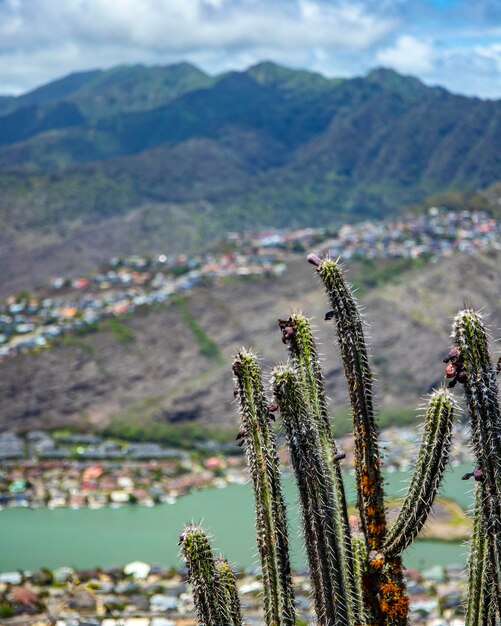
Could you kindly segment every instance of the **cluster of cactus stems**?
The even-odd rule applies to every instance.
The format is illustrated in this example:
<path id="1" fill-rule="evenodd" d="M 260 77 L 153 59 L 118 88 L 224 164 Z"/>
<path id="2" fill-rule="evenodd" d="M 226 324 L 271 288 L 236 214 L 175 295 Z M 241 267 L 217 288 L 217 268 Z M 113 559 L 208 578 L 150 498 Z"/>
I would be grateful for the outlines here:
<path id="1" fill-rule="evenodd" d="M 338 262 L 311 254 L 307 259 L 314 265 L 326 291 L 332 308 L 325 317 L 334 322 L 351 401 L 359 523 L 350 523 L 340 463 L 346 455 L 337 449 L 331 428 L 321 366 L 310 321 L 299 312 L 279 322 L 283 342 L 289 346 L 289 362 L 274 368 L 271 374 L 272 401 L 267 398 L 257 357 L 243 348 L 235 357 L 233 370 L 242 426 L 237 438 L 244 443 L 255 497 L 257 540 L 262 573 L 265 626 L 295 626 L 296 616 L 288 544 L 286 513 L 282 493 L 275 435 L 270 423 L 279 411 L 297 485 L 314 607 L 318 626 L 402 626 L 408 623 L 409 606 L 400 556 L 421 531 L 428 518 L 448 462 L 455 404 L 450 388 L 458 382 L 463 385 L 468 406 L 477 468 L 463 478 L 473 476 L 476 481 L 475 513 L 469 560 L 469 595 L 465 606 L 467 626 L 495 626 L 500 617 L 501 535 L 500 489 L 501 473 L 501 425 L 496 377 L 489 355 L 487 334 L 480 315 L 471 309 L 460 312 L 454 321 L 454 344 L 447 358 L 446 376 L 453 381 L 432 393 L 426 408 L 422 438 L 410 484 L 394 523 L 387 522 L 378 435 L 372 396 L 373 372 L 370 365 L 361 315 L 350 286 L 346 283 Z M 182 553 L 188 566 L 199 622 L 205 626 L 234 626 L 243 624 L 233 573 L 225 560 L 215 559 L 202 528 L 190 525 L 181 534 Z"/>

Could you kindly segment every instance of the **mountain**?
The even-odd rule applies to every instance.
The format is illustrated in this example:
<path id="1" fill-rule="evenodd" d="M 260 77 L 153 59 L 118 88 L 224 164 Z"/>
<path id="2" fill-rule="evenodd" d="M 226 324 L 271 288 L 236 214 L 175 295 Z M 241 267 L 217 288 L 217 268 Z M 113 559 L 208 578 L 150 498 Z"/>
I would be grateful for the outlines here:
<path id="1" fill-rule="evenodd" d="M 80 270 L 112 254 L 128 251 L 176 250 L 207 244 L 223 230 L 277 226 L 330 225 L 371 216 L 384 216 L 431 194 L 486 187 L 501 177 L 501 102 L 462 97 L 384 68 L 373 71 L 364 77 L 349 80 L 327 79 L 321 75 L 265 62 L 243 71 L 210 76 L 186 62 L 166 67 L 125 66 L 70 75 L 21 96 L 0 99 L 0 263 L 9 269 L 0 277 L 0 292 L 29 285 L 24 266 L 35 266 L 36 280 L 43 280 L 58 265 L 68 272 Z M 102 238 L 110 240 L 110 246 L 101 246 Z"/>
<path id="2" fill-rule="evenodd" d="M 118 323 L 127 328 L 119 332 L 105 322 L 100 330 L 83 336 L 67 336 L 53 349 L 0 361 L 0 429 L 9 427 L 15 430 L 71 426 L 91 430 L 108 429 L 116 434 L 132 433 L 131 428 L 153 435 L 158 426 L 182 422 L 200 426 L 233 426 L 237 430 L 230 363 L 232 354 L 242 345 L 252 348 L 264 357 L 264 370 L 287 357 L 276 320 L 287 316 L 298 307 L 316 320 L 322 352 L 325 357 L 324 370 L 333 413 L 341 417 L 346 398 L 342 364 L 333 341 L 332 323 L 322 321 L 328 304 L 310 265 L 296 257 L 288 265 L 288 272 L 281 278 L 233 281 L 216 288 L 198 288 L 183 300 L 157 306 Z M 414 408 L 421 405 L 424 395 L 442 382 L 443 358 L 449 348 L 451 317 L 467 303 L 484 310 L 488 325 L 496 332 L 501 326 L 498 296 L 501 290 L 501 251 L 492 251 L 470 256 L 457 256 L 394 276 L 390 281 L 360 297 L 370 329 L 372 364 L 377 376 L 376 393 L 382 416 L 391 412 L 415 417 Z M 218 349 L 203 357 L 199 333 L 194 333 L 185 310 Z M 351 263 L 349 277 L 356 284 L 363 283 L 363 268 Z"/>

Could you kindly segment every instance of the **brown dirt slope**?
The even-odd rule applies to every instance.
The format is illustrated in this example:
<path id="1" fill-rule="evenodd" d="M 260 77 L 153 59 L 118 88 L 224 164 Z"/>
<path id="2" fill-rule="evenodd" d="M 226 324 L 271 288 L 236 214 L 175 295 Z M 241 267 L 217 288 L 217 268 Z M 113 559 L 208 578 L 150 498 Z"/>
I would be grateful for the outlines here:
<path id="1" fill-rule="evenodd" d="M 240 280 L 214 288 L 199 289 L 188 297 L 188 308 L 208 337 L 217 343 L 221 356 L 212 359 L 200 355 L 201 346 L 180 306 L 175 303 L 149 310 L 121 322 L 130 329 L 133 337 L 126 342 L 108 327 L 83 337 L 68 337 L 58 346 L 35 355 L 24 355 L 0 362 L 0 428 L 24 429 L 73 425 L 83 428 L 99 428 L 116 419 L 153 419 L 165 422 L 196 420 L 203 424 L 228 425 L 236 422 L 230 366 L 232 353 L 241 346 L 251 347 L 264 356 L 265 369 L 287 356 L 275 321 L 299 307 L 317 321 L 322 349 L 326 357 L 325 372 L 334 410 L 345 402 L 341 363 L 332 342 L 332 323 L 324 322 L 323 315 L 328 308 L 321 286 L 306 263 L 294 260 L 287 275 L 280 279 Z M 501 273 L 501 255 L 499 251 L 471 257 L 459 257 L 405 273 L 397 284 L 390 284 L 371 292 L 362 299 L 370 329 L 373 364 L 378 377 L 377 397 L 385 407 L 417 406 L 425 393 L 442 380 L 443 365 L 441 361 L 449 343 L 451 317 L 465 303 L 484 308 L 494 337 L 498 337 L 501 326 Z"/>

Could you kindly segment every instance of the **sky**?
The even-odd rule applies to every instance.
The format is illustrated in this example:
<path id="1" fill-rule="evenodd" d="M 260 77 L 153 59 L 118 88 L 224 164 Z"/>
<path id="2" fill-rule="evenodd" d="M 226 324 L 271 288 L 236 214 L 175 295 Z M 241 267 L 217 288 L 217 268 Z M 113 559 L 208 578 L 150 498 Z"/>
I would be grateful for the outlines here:
<path id="1" fill-rule="evenodd" d="M 263 60 L 271 60 L 288 66 L 316 71 L 330 77 L 349 77 L 363 75 L 375 67 L 390 67 L 403 74 L 415 75 L 429 85 L 440 85 L 456 93 L 485 98 L 501 98 L 501 0 L 0 0 L 0 94 L 19 94 L 73 72 L 125 64 L 163 65 L 184 60 L 192 62 L 211 74 L 232 69 L 241 70 Z"/>

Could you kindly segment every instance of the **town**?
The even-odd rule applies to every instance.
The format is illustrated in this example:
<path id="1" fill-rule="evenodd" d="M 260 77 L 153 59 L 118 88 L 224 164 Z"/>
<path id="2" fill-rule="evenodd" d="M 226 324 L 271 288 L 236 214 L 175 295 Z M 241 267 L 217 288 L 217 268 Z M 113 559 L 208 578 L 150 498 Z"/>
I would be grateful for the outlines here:
<path id="1" fill-rule="evenodd" d="M 156 443 L 135 443 L 105 439 L 95 435 L 60 433 L 51 434 L 41 431 L 30 431 L 22 436 L 9 432 L 0 434 L 0 509 L 26 507 L 34 508 L 87 507 L 98 509 L 104 506 L 120 507 L 126 505 L 153 506 L 157 504 L 172 504 L 179 497 L 198 489 L 246 483 L 249 477 L 245 457 L 235 443 L 221 444 L 204 442 L 191 452 L 166 448 Z M 419 433 L 416 428 L 389 427 L 381 431 L 381 441 L 385 449 L 384 467 L 386 472 L 407 471 L 412 467 L 419 442 Z M 451 459 L 453 465 L 472 463 L 467 430 L 460 424 L 456 424 Z M 343 467 L 353 467 L 353 440 L 350 434 L 338 438 L 339 447 L 346 455 Z M 290 463 L 286 447 L 280 439 L 279 454 L 283 469 L 287 474 Z"/>
<path id="2" fill-rule="evenodd" d="M 140 562 L 132 562 L 120 567 L 79 570 L 65 566 L 52 570 L 0 572 L 0 619 L 8 626 L 44 626 L 56 624 L 60 626 L 197 626 L 191 592 L 186 581 L 187 569 L 166 568 L 159 565 Z M 465 626 L 463 603 L 465 585 L 463 567 L 461 566 L 434 567 L 421 573 L 411 569 L 405 571 L 408 592 L 410 597 L 410 623 L 415 626 Z M 246 626 L 262 626 L 262 615 L 260 609 L 260 593 L 262 588 L 258 567 L 236 572 L 237 584 Z M 306 572 L 296 572 L 293 577 L 298 620 L 296 624 L 307 626 L 315 616 L 310 603 L 310 583 Z"/>
<path id="3" fill-rule="evenodd" d="M 373 221 L 343 226 L 336 232 L 310 228 L 290 231 L 274 230 L 226 234 L 221 251 L 190 256 L 161 254 L 150 258 L 134 255 L 112 259 L 97 271 L 87 276 L 53 278 L 48 285 L 31 293 L 12 294 L 0 303 L 0 358 L 6 358 L 23 352 L 47 347 L 64 334 L 92 332 L 103 318 L 118 317 L 131 314 L 139 308 L 167 302 L 175 296 L 187 292 L 200 285 L 217 285 L 225 280 L 237 277 L 279 276 L 285 272 L 290 254 L 302 254 L 310 248 L 344 259 L 423 259 L 433 262 L 458 252 L 468 254 L 484 248 L 501 246 L 501 225 L 484 211 L 466 210 L 455 212 L 433 207 L 424 213 L 409 213 L 396 220 L 383 222 Z"/>

